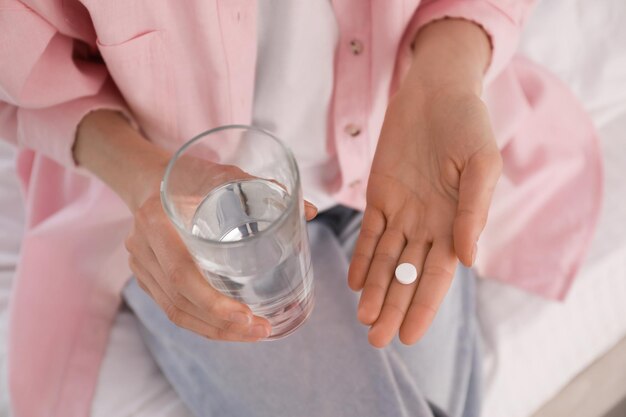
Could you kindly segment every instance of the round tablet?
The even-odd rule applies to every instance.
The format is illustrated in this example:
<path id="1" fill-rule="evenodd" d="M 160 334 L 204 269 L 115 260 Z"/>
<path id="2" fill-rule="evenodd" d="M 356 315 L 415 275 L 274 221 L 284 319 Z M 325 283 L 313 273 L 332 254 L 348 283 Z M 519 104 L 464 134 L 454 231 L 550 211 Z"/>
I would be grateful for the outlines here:
<path id="1" fill-rule="evenodd" d="M 410 263 L 403 263 L 398 265 L 395 271 L 395 276 L 398 281 L 403 284 L 411 284 L 416 280 L 417 276 L 417 271 L 415 266 Z"/>

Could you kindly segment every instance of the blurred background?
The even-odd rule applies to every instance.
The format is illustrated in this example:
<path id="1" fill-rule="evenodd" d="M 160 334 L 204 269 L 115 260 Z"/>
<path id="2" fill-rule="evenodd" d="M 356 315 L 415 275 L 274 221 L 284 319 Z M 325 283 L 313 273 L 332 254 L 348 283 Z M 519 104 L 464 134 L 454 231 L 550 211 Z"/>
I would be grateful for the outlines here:
<path id="1" fill-rule="evenodd" d="M 602 213 L 594 241 L 579 277 L 565 303 L 550 302 L 492 280 L 480 282 L 478 303 L 484 342 L 484 417 L 626 417 L 626 180 L 626 25 L 626 0 L 542 0 L 527 25 L 520 49 L 522 53 L 548 68 L 570 86 L 592 116 L 599 134 L 605 162 L 605 192 Z M 184 416 L 186 411 L 156 366 L 134 330 L 131 316 L 121 314 L 117 321 L 126 321 L 126 325 L 114 329 L 100 377 L 92 416 Z M 6 374 L 7 309 L 23 225 L 22 203 L 13 165 L 15 150 L 7 143 L 0 141 L 0 416 L 9 416 Z"/>

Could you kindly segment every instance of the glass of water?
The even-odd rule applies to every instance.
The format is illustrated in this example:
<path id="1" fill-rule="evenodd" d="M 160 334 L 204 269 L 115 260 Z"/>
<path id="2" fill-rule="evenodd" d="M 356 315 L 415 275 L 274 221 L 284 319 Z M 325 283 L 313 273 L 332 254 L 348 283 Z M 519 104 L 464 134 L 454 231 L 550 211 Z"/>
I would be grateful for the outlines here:
<path id="1" fill-rule="evenodd" d="M 291 151 L 273 135 L 259 128 L 241 125 L 231 125 L 217 128 L 198 135 L 185 144 L 171 159 L 161 185 L 161 197 L 164 208 L 208 282 L 216 289 L 226 295 L 249 305 L 254 314 L 266 318 L 273 328 L 268 339 L 278 339 L 296 330 L 310 315 L 313 305 L 313 276 L 298 166 Z"/>

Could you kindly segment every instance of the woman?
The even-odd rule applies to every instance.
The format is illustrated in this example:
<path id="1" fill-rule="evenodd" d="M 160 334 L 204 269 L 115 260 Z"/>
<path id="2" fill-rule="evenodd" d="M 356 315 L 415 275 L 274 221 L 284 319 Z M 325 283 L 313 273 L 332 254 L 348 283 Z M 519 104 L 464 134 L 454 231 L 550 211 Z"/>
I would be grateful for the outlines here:
<path id="1" fill-rule="evenodd" d="M 18 169 L 27 193 L 29 224 L 13 305 L 10 349 L 12 397 L 16 415 L 86 415 L 93 393 L 95 377 L 111 322 L 131 272 L 124 269 L 124 234 L 134 279 L 124 290 L 124 297 L 144 326 L 143 337 L 174 388 L 197 415 L 428 415 L 440 412 L 426 404 L 430 399 L 452 416 L 477 415 L 479 375 L 470 270 L 460 267 L 452 280 L 458 258 L 468 268 L 476 262 L 477 247 L 504 156 L 505 178 L 492 208 L 496 228 L 481 239 L 482 272 L 552 297 L 563 297 L 575 273 L 598 211 L 599 164 L 592 130 L 583 112 L 559 83 L 524 60 L 508 65 L 530 2 L 449 0 L 396 2 L 263 2 L 223 1 L 174 3 L 137 0 L 132 3 L 83 1 L 9 0 L 0 6 L 2 35 L 0 82 L 2 89 L 2 135 L 32 150 L 21 153 Z M 274 131 L 293 148 L 302 171 L 304 192 L 322 211 L 311 232 L 318 295 L 316 311 L 305 327 L 277 343 L 235 344 L 224 341 L 255 341 L 269 333 L 268 323 L 244 306 L 219 294 L 204 281 L 162 211 L 157 188 L 171 151 L 202 130 L 235 122 L 256 124 Z M 370 327 L 366 337 L 378 350 L 365 346 L 365 330 L 352 318 L 357 301 L 340 285 L 360 218 L 346 207 L 365 211 L 347 276 L 351 289 L 363 290 L 358 301 L 357 319 Z M 393 281 L 393 268 L 402 261 L 415 264 L 422 276 L 408 287 Z M 455 282 L 431 332 L 424 337 L 451 283 Z M 424 339 L 412 349 L 391 341 L 396 334 L 407 346 Z M 481 98 L 485 83 L 491 84 L 485 95 L 492 121 Z M 553 217 L 573 200 L 567 216 Z M 570 233 L 569 242 L 554 238 Z"/>

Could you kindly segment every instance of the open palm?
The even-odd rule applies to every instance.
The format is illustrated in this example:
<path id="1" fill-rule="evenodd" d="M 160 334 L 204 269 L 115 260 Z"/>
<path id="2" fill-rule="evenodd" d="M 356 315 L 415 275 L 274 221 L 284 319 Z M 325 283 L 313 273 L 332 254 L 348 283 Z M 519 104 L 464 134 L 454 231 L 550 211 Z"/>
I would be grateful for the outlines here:
<path id="1" fill-rule="evenodd" d="M 399 332 L 401 341 L 407 344 L 415 343 L 427 330 L 450 285 L 458 259 L 468 266 L 473 264 L 476 252 L 476 242 L 485 224 L 492 193 L 501 170 L 501 158 L 492 133 L 486 109 L 479 97 L 472 94 L 440 94 L 426 98 L 408 93 L 399 93 L 391 100 L 384 122 L 368 183 L 366 208 L 362 227 L 350 267 L 349 284 L 352 289 L 362 291 L 358 312 L 359 321 L 371 326 L 369 340 L 374 346 L 383 347 Z M 396 266 L 407 261 L 417 267 L 418 279 L 412 284 L 404 285 L 393 279 Z"/>

